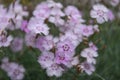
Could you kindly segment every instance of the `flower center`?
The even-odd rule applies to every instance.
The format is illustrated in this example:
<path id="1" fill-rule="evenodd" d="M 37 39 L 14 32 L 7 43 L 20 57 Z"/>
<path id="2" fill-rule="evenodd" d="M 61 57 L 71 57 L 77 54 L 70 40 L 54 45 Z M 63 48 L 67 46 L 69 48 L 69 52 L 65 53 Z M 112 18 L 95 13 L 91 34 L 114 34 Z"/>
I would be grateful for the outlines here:
<path id="1" fill-rule="evenodd" d="M 102 10 L 98 10 L 97 13 L 100 17 L 103 17 L 104 13 Z"/>
<path id="2" fill-rule="evenodd" d="M 89 32 L 88 28 L 86 28 L 83 30 L 85 33 Z"/>
<path id="3" fill-rule="evenodd" d="M 62 47 L 64 51 L 68 51 L 70 48 L 68 44 L 63 45 Z"/>

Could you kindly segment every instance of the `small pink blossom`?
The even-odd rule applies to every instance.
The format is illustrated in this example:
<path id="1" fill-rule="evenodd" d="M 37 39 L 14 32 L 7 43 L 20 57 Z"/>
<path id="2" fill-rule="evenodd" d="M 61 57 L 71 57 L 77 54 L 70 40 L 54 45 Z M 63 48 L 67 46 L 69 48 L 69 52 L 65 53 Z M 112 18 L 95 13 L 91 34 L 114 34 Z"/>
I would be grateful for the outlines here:
<path id="1" fill-rule="evenodd" d="M 62 76 L 62 74 L 64 70 L 64 69 L 59 66 L 58 64 L 54 63 L 49 67 L 48 67 L 46 71 L 48 76 L 54 76 L 58 77 Z"/>
<path id="2" fill-rule="evenodd" d="M 26 21 L 25 19 L 22 23 L 21 28 L 21 30 L 27 33 L 29 33 L 29 31 L 27 27 L 28 23 L 27 19 Z"/>
<path id="3" fill-rule="evenodd" d="M 17 38 L 14 38 L 10 46 L 12 51 L 14 52 L 18 52 L 18 51 L 22 50 L 23 46 L 23 39 L 21 38 L 15 37 Z"/>
<path id="4" fill-rule="evenodd" d="M 110 0 L 110 4 L 114 7 L 118 5 L 120 1 L 120 0 Z"/>
<path id="5" fill-rule="evenodd" d="M 113 21 L 115 18 L 115 16 L 112 11 L 109 10 L 108 15 L 110 21 Z"/>
<path id="6" fill-rule="evenodd" d="M 66 54 L 65 55 L 65 56 L 72 57 L 74 54 L 75 47 L 72 42 L 68 39 L 61 41 L 57 43 L 57 52 L 62 53 Z"/>
<path id="7" fill-rule="evenodd" d="M 89 45 L 90 48 L 96 51 L 98 50 L 98 49 L 94 43 L 92 42 L 90 42 Z"/>
<path id="8" fill-rule="evenodd" d="M 91 36 L 94 32 L 93 30 L 93 26 L 89 25 L 88 26 L 86 25 L 81 25 L 80 27 L 80 31 L 82 35 L 87 37 Z"/>
<path id="9" fill-rule="evenodd" d="M 85 48 L 81 53 L 80 55 L 85 58 L 86 58 L 88 63 L 94 63 L 95 65 L 96 62 L 95 57 L 99 56 L 98 55 L 98 53 L 94 50 L 90 48 Z"/>
<path id="10" fill-rule="evenodd" d="M 86 62 L 84 62 L 80 65 L 83 71 L 84 71 L 89 75 L 90 75 L 95 71 L 95 67 L 93 66 L 94 65 Z"/>
<path id="11" fill-rule="evenodd" d="M 33 18 L 32 17 L 28 24 L 28 30 L 29 30 L 33 33 L 37 34 L 41 34 L 48 35 L 49 33 L 49 27 L 44 23 L 42 23 L 44 22 L 39 19 Z"/>
<path id="12" fill-rule="evenodd" d="M 43 67 L 41 68 L 48 68 L 49 67 L 53 64 L 54 60 L 54 54 L 50 52 L 46 51 L 45 51 L 43 52 L 42 52 L 41 56 L 39 56 L 38 60 L 39 64 Z"/>
<path id="13" fill-rule="evenodd" d="M 0 35 L 0 47 L 7 47 L 12 43 L 10 42 L 14 39 L 13 38 L 10 34 L 8 37 L 4 35 Z"/>
<path id="14" fill-rule="evenodd" d="M 102 24 L 103 23 L 106 21 L 108 21 L 108 11 L 109 11 L 104 5 L 100 4 L 95 4 L 97 5 L 93 5 L 93 8 L 90 13 L 91 17 L 96 19 L 98 23 Z"/>

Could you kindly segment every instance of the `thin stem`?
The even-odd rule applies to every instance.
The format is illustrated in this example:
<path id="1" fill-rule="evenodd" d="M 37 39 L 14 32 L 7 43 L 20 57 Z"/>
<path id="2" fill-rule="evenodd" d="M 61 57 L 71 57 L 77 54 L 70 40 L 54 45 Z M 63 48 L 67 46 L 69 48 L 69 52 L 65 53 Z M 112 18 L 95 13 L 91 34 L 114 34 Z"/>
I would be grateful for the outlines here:
<path id="1" fill-rule="evenodd" d="M 105 80 L 105 78 L 104 78 L 100 75 L 96 73 L 94 74 L 102 80 Z"/>

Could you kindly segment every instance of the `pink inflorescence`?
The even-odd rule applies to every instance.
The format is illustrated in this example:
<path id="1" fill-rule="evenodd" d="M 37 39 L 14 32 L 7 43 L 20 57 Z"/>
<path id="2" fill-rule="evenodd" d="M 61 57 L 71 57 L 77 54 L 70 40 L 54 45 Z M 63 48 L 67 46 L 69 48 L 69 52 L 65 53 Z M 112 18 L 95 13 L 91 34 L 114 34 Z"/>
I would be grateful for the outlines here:
<path id="1" fill-rule="evenodd" d="M 81 68 L 83 72 L 88 73 L 86 74 L 91 75 L 95 70 L 96 59 L 98 56 L 98 49 L 94 42 L 90 40 L 93 35 L 99 32 L 100 32 L 99 25 L 109 20 L 111 21 L 115 19 L 115 17 L 112 11 L 102 4 L 96 3 L 98 4 L 94 4 L 90 12 L 90 18 L 89 23 L 88 25 L 87 20 L 83 19 L 83 15 L 84 15 L 77 7 L 70 5 L 66 7 L 64 7 L 61 3 L 57 2 L 55 2 L 52 0 L 48 0 L 44 1 L 37 5 L 37 7 L 32 11 L 33 16 L 30 16 L 29 19 L 25 17 L 29 17 L 29 12 L 25 10 L 24 9 L 25 5 L 24 7 L 18 2 L 21 0 L 16 0 L 16 2 L 11 4 L 10 5 L 8 9 L 6 8 L 2 5 L 0 5 L 0 48 L 6 47 L 10 47 L 11 51 L 14 52 L 18 52 L 23 50 L 24 49 L 24 45 L 30 49 L 37 48 L 41 53 L 39 56 L 37 61 L 40 65 L 42 69 L 45 69 L 48 76 L 54 76 L 58 77 L 62 76 L 63 73 L 67 71 L 67 70 L 77 66 Z M 9 62 L 9 58 L 4 58 L 2 61 L 1 68 L 5 71 L 6 71 L 11 80 L 22 80 L 24 76 L 25 70 L 25 68 L 17 63 L 13 62 Z M 111 5 L 116 6 L 117 6 L 118 2 L 118 0 L 110 0 Z M 54 26 L 58 33 L 57 37 L 51 33 L 55 33 L 50 29 Z M 75 51 L 77 50 L 78 46 L 82 47 L 82 50 L 79 52 Z M 15 30 L 19 32 L 16 32 L 21 35 L 16 37 L 14 33 Z M 14 35 L 8 33 L 12 31 Z M 81 46 L 81 44 L 85 44 L 85 46 Z M 22 36 L 21 33 L 25 33 Z"/>

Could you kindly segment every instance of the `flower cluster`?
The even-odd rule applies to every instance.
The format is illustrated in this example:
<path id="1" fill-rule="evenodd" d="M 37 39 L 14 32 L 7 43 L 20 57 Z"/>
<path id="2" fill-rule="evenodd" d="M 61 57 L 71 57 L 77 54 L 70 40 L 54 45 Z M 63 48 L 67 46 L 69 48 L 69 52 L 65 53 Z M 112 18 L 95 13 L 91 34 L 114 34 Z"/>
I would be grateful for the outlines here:
<path id="1" fill-rule="evenodd" d="M 15 62 L 9 62 L 9 59 L 6 57 L 2 59 L 2 61 L 1 68 L 5 71 L 6 71 L 8 75 L 11 79 L 12 80 L 22 80 L 24 76 L 25 70 L 25 68 L 21 65 L 20 65 Z"/>
<path id="2" fill-rule="evenodd" d="M 24 10 L 23 6 L 20 4 L 19 5 L 19 0 L 17 0 L 13 5 L 13 3 L 9 6 L 9 10 L 8 8 L 4 8 L 4 6 L 2 5 L 0 5 L 0 47 L 8 47 L 11 43 L 12 39 L 13 41 L 13 36 L 7 34 L 9 33 L 6 31 L 19 29 L 22 30 L 21 27 L 23 25 L 23 21 L 24 21 L 23 17 L 28 16 L 28 12 Z"/>
<path id="3" fill-rule="evenodd" d="M 82 13 L 74 6 L 68 6 L 65 8 L 62 7 L 64 6 L 60 3 L 55 2 L 51 0 L 50 0 L 43 2 L 38 5 L 33 12 L 33 16 L 28 23 L 28 26 L 29 34 L 26 34 L 26 42 L 28 46 L 33 46 L 31 47 L 37 48 L 41 51 L 41 55 L 38 57 L 38 61 L 44 70 L 45 68 L 48 75 L 49 76 L 57 76 L 57 77 L 61 76 L 63 72 L 65 72 L 67 68 L 69 69 L 76 65 L 79 67 L 89 75 L 91 75 L 95 70 L 94 64 L 96 64 L 96 59 L 94 58 L 98 57 L 98 53 L 97 51 L 98 49 L 93 42 L 91 42 L 88 44 L 88 48 L 86 48 L 78 55 L 76 55 L 76 51 L 75 50 L 79 44 L 80 45 L 83 41 L 84 42 L 85 37 L 87 40 L 91 36 L 97 32 L 99 32 L 99 28 L 97 24 L 95 25 L 90 24 L 88 25 L 85 24 L 85 20 L 82 17 Z M 104 21 L 108 21 L 108 11 L 109 11 L 105 6 L 98 4 L 93 7 L 94 10 L 91 11 L 91 17 L 96 18 L 98 22 L 99 23 L 103 23 Z M 57 27 L 60 32 L 58 36 L 52 36 L 49 31 L 50 31 L 50 29 L 49 24 L 53 24 Z M 84 62 L 79 63 L 81 58 L 85 58 Z M 103 9 L 99 8 L 102 6 Z M 37 38 L 36 36 L 37 34 Z"/>
<path id="4" fill-rule="evenodd" d="M 18 0 L 14 3 L 10 4 L 9 8 L 6 8 L 2 5 L 0 5 L 0 48 L 6 47 L 10 47 L 11 50 L 15 53 L 20 51 L 23 50 L 23 46 L 34 48 L 39 50 L 40 56 L 38 56 L 38 58 L 37 62 L 41 65 L 42 69 L 45 69 L 48 76 L 53 76 L 60 77 L 65 72 L 69 69 L 73 68 L 74 67 L 81 68 L 83 72 L 88 73 L 86 74 L 91 75 L 95 70 L 96 59 L 98 56 L 98 49 L 95 43 L 90 39 L 91 37 L 92 36 L 100 31 L 99 26 L 99 24 L 110 21 L 114 20 L 115 18 L 112 11 L 102 4 L 98 3 L 94 5 L 90 12 L 90 17 L 94 19 L 95 19 L 95 21 L 91 19 L 90 18 L 91 22 L 88 25 L 87 20 L 83 19 L 84 14 L 76 7 L 71 5 L 64 7 L 61 3 L 57 2 L 55 2 L 52 0 L 48 0 L 44 1 L 37 5 L 37 6 L 33 12 L 32 11 L 33 16 L 30 16 L 28 19 L 24 18 L 29 16 L 29 12 L 27 10 L 26 12 L 26 7 L 21 5 Z M 24 76 L 25 71 L 24 67 L 14 62 L 9 62 L 8 58 L 4 58 L 2 61 L 1 68 L 5 71 L 6 71 L 9 77 L 13 80 L 22 80 Z M 21 37 L 10 34 L 8 33 L 13 32 L 17 30 L 19 34 L 19 32 L 24 33 L 25 39 Z M 78 53 L 76 50 L 80 45 L 85 43 L 86 40 L 88 42 L 83 46 L 82 51 Z M 51 28 L 53 25 L 58 32 L 58 36 L 53 35 L 54 33 Z M 113 2 L 116 4 L 112 4 L 110 5 L 116 6 L 118 2 L 115 0 L 117 2 Z"/>

